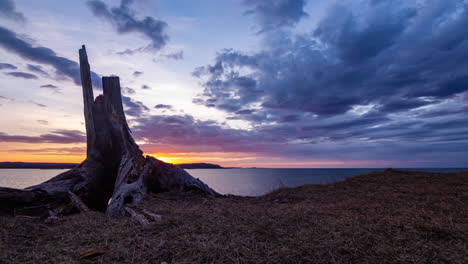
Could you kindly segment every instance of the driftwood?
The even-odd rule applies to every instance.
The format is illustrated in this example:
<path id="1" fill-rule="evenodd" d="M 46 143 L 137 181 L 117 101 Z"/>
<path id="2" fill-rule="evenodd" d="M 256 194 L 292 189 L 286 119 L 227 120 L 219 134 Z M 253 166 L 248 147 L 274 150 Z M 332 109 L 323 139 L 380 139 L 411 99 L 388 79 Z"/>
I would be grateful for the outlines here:
<path id="1" fill-rule="evenodd" d="M 142 200 L 148 193 L 156 193 L 170 191 L 180 192 L 193 191 L 206 195 L 216 195 L 218 194 L 201 181 L 193 177 L 184 170 L 174 165 L 166 163 L 149 156 L 144 157 L 142 152 L 134 141 L 127 123 L 122 102 L 119 77 L 102 77 L 103 93 L 94 99 L 89 62 L 84 45 L 79 51 L 84 104 L 84 111 L 87 141 L 87 158 L 80 165 L 53 178 L 41 184 L 27 188 L 23 190 L 0 187 L 0 214 L 12 214 L 16 211 L 23 210 L 23 214 L 45 216 L 65 214 L 89 209 L 102 211 L 112 216 L 131 216 L 127 206 L 135 204 Z"/>
<path id="2" fill-rule="evenodd" d="M 147 218 L 143 215 L 136 212 L 132 209 L 130 207 L 126 207 L 125 210 L 130 216 L 133 219 L 142 225 L 146 225 L 150 224 L 150 223 Z"/>
<path id="3" fill-rule="evenodd" d="M 81 199 L 72 192 L 70 191 L 68 191 L 69 197 L 72 204 L 81 212 L 86 212 L 90 211 L 88 207 L 81 201 Z"/>

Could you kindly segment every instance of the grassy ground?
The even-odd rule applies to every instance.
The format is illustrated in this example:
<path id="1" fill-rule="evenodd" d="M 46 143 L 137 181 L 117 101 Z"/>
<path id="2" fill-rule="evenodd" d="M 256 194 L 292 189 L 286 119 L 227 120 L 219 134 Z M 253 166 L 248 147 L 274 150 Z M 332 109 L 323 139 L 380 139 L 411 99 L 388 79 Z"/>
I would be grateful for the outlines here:
<path id="1" fill-rule="evenodd" d="M 310 185 L 289 189 L 281 189 L 258 198 L 227 197 L 211 199 L 190 195 L 181 197 L 170 194 L 155 195 L 146 200 L 141 206 L 163 216 L 163 221 L 144 226 L 138 225 L 128 219 L 112 219 L 98 213 L 83 214 L 67 217 L 51 223 L 43 220 L 30 220 L 4 217 L 0 219 L 0 263 L 215 263 L 468 263 L 468 172 L 453 174 L 436 174 L 412 172 L 387 171 L 354 177 L 342 182 L 326 185 Z M 105 250 L 103 255 L 85 260 L 78 260 L 79 253 L 91 249 Z"/>

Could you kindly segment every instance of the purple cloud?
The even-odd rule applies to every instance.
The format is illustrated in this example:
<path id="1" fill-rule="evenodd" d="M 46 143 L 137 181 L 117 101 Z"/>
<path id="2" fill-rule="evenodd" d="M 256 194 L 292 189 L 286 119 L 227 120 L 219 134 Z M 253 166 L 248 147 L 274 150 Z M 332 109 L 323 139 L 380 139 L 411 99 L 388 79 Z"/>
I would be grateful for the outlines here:
<path id="1" fill-rule="evenodd" d="M 24 22 L 27 20 L 26 19 L 22 13 L 17 11 L 16 8 L 15 2 L 12 0 L 0 0 L 0 13 L 3 17 L 16 21 L 20 22 Z"/>
<path id="2" fill-rule="evenodd" d="M 51 66 L 55 69 L 55 74 L 61 78 L 69 78 L 73 80 L 76 85 L 81 85 L 79 65 L 74 61 L 59 56 L 52 50 L 48 48 L 40 46 L 35 47 L 27 41 L 20 38 L 12 31 L 0 26 L 0 46 L 10 51 L 23 58 L 39 63 Z M 91 72 L 93 84 L 94 87 L 99 88 L 102 86 L 101 79 L 95 72 Z"/>
<path id="3" fill-rule="evenodd" d="M 19 78 L 28 79 L 38 79 L 38 77 L 36 75 L 28 73 L 22 72 L 6 72 L 8 73 L 4 73 L 7 75 Z"/>
<path id="4" fill-rule="evenodd" d="M 5 69 L 10 70 L 14 70 L 18 69 L 17 67 L 11 64 L 5 63 L 0 63 L 0 70 L 4 70 Z"/>
<path id="5" fill-rule="evenodd" d="M 49 133 L 38 136 L 30 136 L 10 135 L 0 132 L 0 142 L 11 142 L 32 143 L 56 143 L 60 144 L 77 143 L 83 143 L 86 141 L 85 136 L 81 131 L 71 130 L 57 130 Z"/>
<path id="6" fill-rule="evenodd" d="M 130 6 L 135 0 L 121 0 L 120 6 L 109 8 L 103 1 L 97 0 L 87 1 L 89 7 L 95 16 L 99 17 L 111 23 L 120 34 L 139 33 L 151 41 L 151 44 L 147 47 L 148 49 L 159 50 L 165 46 L 169 38 L 166 33 L 167 23 L 161 20 L 156 19 L 150 16 L 148 16 L 141 20 L 136 17 L 134 11 L 130 9 Z M 131 54 L 135 51 L 127 50 L 122 53 Z"/>

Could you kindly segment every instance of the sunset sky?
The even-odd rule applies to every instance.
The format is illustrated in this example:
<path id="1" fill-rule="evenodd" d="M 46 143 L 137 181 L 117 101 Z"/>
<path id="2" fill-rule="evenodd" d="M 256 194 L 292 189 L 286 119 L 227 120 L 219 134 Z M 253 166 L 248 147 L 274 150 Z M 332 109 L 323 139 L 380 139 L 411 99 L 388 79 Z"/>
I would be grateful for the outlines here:
<path id="1" fill-rule="evenodd" d="M 115 0 L 111 1 L 59 0 L 0 0 L 0 161 L 51 162 L 81 162 L 85 156 L 85 142 L 82 93 L 79 76 L 78 49 L 85 43 L 92 70 L 98 76 L 120 76 L 124 103 L 133 135 L 144 152 L 168 162 L 207 162 L 228 166 L 253 167 L 468 167 L 468 0 L 257 0 Z M 94 84 L 95 95 L 102 92 L 97 78 Z"/>

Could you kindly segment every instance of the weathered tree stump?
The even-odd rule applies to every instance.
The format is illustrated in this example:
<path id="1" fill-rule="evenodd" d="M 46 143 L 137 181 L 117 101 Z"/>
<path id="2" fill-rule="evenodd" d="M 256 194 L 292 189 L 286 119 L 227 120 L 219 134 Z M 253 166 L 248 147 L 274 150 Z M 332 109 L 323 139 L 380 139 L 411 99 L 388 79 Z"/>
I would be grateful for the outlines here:
<path id="1" fill-rule="evenodd" d="M 122 102 L 119 77 L 102 77 L 103 94 L 94 99 L 91 81 L 90 66 L 84 45 L 79 51 L 84 104 L 84 111 L 87 141 L 87 158 L 80 165 L 53 178 L 41 184 L 27 188 L 23 190 L 0 187 L 0 214 L 13 214 L 18 211 L 23 210 L 26 215 L 39 215 L 43 216 L 70 213 L 87 207 L 93 210 L 103 211 L 112 216 L 122 216 L 129 215 L 127 206 L 135 204 L 142 200 L 148 193 L 156 193 L 168 191 L 182 192 L 187 191 L 194 191 L 206 195 L 219 195 L 205 184 L 177 166 L 166 163 L 149 156 L 144 157 L 142 152 L 134 141 L 127 123 Z"/>

